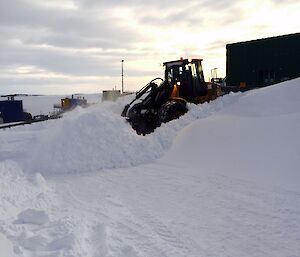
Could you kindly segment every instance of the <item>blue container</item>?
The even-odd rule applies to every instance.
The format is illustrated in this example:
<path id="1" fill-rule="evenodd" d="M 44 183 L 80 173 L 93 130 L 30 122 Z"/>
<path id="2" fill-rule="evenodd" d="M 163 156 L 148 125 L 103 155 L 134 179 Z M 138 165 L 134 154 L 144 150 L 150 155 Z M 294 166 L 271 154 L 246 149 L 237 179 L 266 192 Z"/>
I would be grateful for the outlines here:
<path id="1" fill-rule="evenodd" d="M 22 121 L 24 120 L 23 107 L 22 100 L 8 100 L 4 101 L 0 101 L 0 117 L 2 117 L 4 123 L 15 122 Z"/>

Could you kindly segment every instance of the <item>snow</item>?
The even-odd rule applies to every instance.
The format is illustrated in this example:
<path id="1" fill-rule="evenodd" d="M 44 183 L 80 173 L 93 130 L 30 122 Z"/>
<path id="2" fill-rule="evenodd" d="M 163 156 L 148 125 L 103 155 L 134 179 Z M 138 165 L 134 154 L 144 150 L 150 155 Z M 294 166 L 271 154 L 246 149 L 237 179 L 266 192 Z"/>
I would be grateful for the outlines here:
<path id="1" fill-rule="evenodd" d="M 300 177 L 299 166 L 300 140 L 297 140 L 297 135 L 300 130 L 300 108 L 299 79 L 292 82 L 279 84 L 270 88 L 266 88 L 249 92 L 240 96 L 237 101 L 221 110 L 217 113 L 205 119 L 201 119 L 194 122 L 186 128 L 178 137 L 172 149 L 168 154 L 172 160 L 176 158 L 177 162 L 182 162 L 186 165 L 192 164 L 192 166 L 198 165 L 207 170 L 220 173 L 224 175 L 234 175 L 240 178 L 252 179 L 257 183 L 267 183 L 271 185 L 278 185 L 287 189 L 299 191 L 299 185 Z M 198 136 L 191 139 L 191 135 L 195 133 L 200 132 Z M 197 151 L 186 151 L 186 148 L 197 149 Z"/>
<path id="2" fill-rule="evenodd" d="M 31 209 L 27 209 L 18 214 L 18 219 L 14 222 L 17 224 L 30 224 L 43 225 L 48 222 L 49 222 L 49 218 L 47 214 L 43 211 Z"/>
<path id="3" fill-rule="evenodd" d="M 144 137 L 137 135 L 120 115 L 122 108 L 133 96 L 122 97 L 116 102 L 99 102 L 87 108 L 79 108 L 64 114 L 63 118 L 0 131 L 0 256 L 77 256 L 133 257 L 184 256 L 300 256 L 300 141 L 297 136 L 300 129 L 300 78 L 267 88 L 223 96 L 212 102 L 200 105 L 189 104 L 189 112 L 179 119 L 164 124 L 153 133 Z M 33 97 L 24 97 L 24 107 L 37 114 L 55 104 L 53 96 Z"/>
<path id="4" fill-rule="evenodd" d="M 6 257 L 12 257 L 14 256 L 12 243 L 1 233 L 0 234 L 0 244 L 1 254 Z"/>

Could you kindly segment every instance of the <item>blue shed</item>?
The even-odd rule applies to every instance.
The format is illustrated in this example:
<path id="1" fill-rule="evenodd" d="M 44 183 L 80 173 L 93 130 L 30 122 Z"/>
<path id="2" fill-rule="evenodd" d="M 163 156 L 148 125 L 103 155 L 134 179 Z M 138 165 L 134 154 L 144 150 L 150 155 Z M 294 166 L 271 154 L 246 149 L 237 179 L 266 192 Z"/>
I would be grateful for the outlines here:
<path id="1" fill-rule="evenodd" d="M 0 117 L 2 117 L 4 123 L 15 122 L 24 120 L 23 107 L 22 100 L 6 100 L 4 101 L 0 101 Z"/>

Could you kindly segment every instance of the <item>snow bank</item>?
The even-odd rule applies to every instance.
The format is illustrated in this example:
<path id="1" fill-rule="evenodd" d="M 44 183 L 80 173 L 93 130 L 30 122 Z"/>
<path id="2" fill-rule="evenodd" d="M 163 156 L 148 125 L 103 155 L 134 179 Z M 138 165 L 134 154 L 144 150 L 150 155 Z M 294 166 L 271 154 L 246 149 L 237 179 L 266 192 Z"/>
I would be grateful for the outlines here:
<path id="1" fill-rule="evenodd" d="M 102 170 L 108 168 L 128 167 L 150 162 L 163 156 L 171 147 L 176 137 L 183 138 L 173 150 L 174 154 L 185 158 L 188 152 L 184 150 L 185 154 L 179 149 L 187 149 L 193 146 L 193 152 L 200 152 L 199 164 L 213 162 L 207 168 L 221 169 L 223 164 L 230 163 L 227 168 L 231 170 L 237 170 L 242 169 L 249 173 L 262 170 L 266 161 L 268 169 L 281 170 L 285 167 L 290 170 L 294 170 L 297 163 L 299 150 L 298 141 L 292 142 L 299 129 L 299 79 L 266 88 L 243 93 L 230 94 L 219 98 L 213 102 L 200 105 L 189 105 L 189 112 L 180 119 L 164 124 L 153 133 L 144 137 L 136 134 L 120 114 L 125 104 L 129 102 L 132 96 L 120 98 L 118 102 L 101 102 L 86 109 L 78 108 L 64 115 L 62 119 L 16 128 L 5 132 L 7 136 L 0 137 L 0 143 L 8 148 L 2 154 L 4 160 L 12 158 L 18 162 L 26 173 L 40 173 L 46 175 L 57 173 L 78 173 Z M 216 151 L 221 160 L 219 165 L 215 167 Z M 18 141 L 10 139 L 9 134 L 17 137 Z M 189 128 L 197 119 L 193 129 Z"/>
<path id="2" fill-rule="evenodd" d="M 300 78 L 270 87 L 252 91 L 240 95 L 232 105 L 226 106 L 218 113 L 205 119 L 196 121 L 182 131 L 175 142 L 173 147 L 164 160 L 176 158 L 177 162 L 181 162 L 185 167 L 198 166 L 201 172 L 207 172 L 219 173 L 226 176 L 234 176 L 243 179 L 250 179 L 259 183 L 281 186 L 289 190 L 299 191 L 300 174 L 299 170 L 300 164 L 300 141 L 298 137 L 300 129 Z"/>
<path id="3" fill-rule="evenodd" d="M 272 86 L 250 91 L 242 95 L 238 100 L 236 104 L 222 110 L 222 113 L 230 115 L 233 115 L 245 117 L 262 117 L 277 116 L 287 114 L 299 113 L 300 107 L 300 78 L 296 79 L 277 84 Z"/>
<path id="4" fill-rule="evenodd" d="M 85 109 L 78 108 L 71 112 L 65 114 L 63 118 L 59 120 L 45 122 L 42 124 L 35 124 L 26 128 L 32 132 L 38 129 L 39 133 L 34 141 L 28 142 L 27 148 L 31 150 L 26 154 L 26 158 L 21 161 L 29 172 L 36 172 L 44 174 L 59 173 L 86 172 L 100 170 L 106 168 L 112 168 L 129 167 L 143 163 L 147 163 L 163 156 L 170 147 L 174 138 L 181 129 L 197 119 L 206 117 L 217 111 L 236 100 L 239 94 L 225 96 L 217 100 L 213 103 L 200 105 L 190 105 L 190 112 L 178 120 L 163 125 L 153 133 L 144 137 L 137 134 L 120 114 L 125 104 L 130 101 L 128 97 L 123 99 L 116 103 L 110 102 L 103 102 Z"/>

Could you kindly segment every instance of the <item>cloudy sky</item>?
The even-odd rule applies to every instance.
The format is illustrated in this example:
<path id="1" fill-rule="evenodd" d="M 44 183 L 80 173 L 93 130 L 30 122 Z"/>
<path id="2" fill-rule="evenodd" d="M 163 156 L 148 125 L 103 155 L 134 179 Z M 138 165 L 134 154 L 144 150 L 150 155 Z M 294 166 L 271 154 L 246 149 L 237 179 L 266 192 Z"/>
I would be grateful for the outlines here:
<path id="1" fill-rule="evenodd" d="M 300 8 L 299 0 L 188 0 L 122 0 L 0 0 L 0 94 L 17 93 L 59 94 L 82 93 L 99 93 L 104 89 L 121 88 L 121 60 L 124 59 L 124 89 L 133 90 L 139 89 L 151 79 L 163 75 L 162 63 L 182 57 L 199 57 L 204 59 L 203 66 L 208 81 L 211 69 L 218 68 L 218 76 L 225 76 L 226 44 L 242 41 L 299 32 L 300 24 L 299 12 Z"/>

